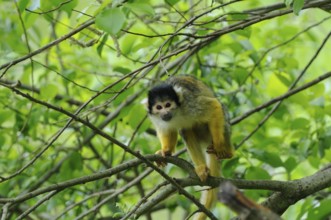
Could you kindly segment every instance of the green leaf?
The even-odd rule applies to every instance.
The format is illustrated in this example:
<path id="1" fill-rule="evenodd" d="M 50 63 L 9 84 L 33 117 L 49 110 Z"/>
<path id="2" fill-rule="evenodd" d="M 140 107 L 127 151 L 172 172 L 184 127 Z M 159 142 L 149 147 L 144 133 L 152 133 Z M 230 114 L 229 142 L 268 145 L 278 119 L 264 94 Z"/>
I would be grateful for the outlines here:
<path id="1" fill-rule="evenodd" d="M 73 152 L 70 157 L 69 157 L 67 161 L 68 161 L 70 169 L 75 170 L 81 170 L 82 166 L 82 158 L 80 154 L 81 153 L 75 152 Z"/>
<path id="2" fill-rule="evenodd" d="M 105 46 L 108 39 L 108 36 L 110 35 L 107 34 L 103 36 L 102 39 L 98 45 L 97 48 L 98 55 L 101 57 L 102 55 L 102 51 L 104 47 Z"/>
<path id="3" fill-rule="evenodd" d="M 229 20 L 239 21 L 240 20 L 244 20 L 248 18 L 249 17 L 248 14 L 242 13 L 243 12 L 234 11 L 230 13 L 229 16 Z"/>
<path id="4" fill-rule="evenodd" d="M 302 216 L 306 215 L 307 211 L 311 209 L 314 204 L 314 198 L 309 197 L 308 199 L 307 197 L 301 206 L 300 211 L 296 216 L 296 219 L 299 220 L 303 219 Z"/>
<path id="5" fill-rule="evenodd" d="M 27 6 L 29 2 L 29 0 L 21 0 L 18 2 L 18 6 L 21 13 L 24 11 Z"/>
<path id="6" fill-rule="evenodd" d="M 76 7 L 78 3 L 78 0 L 71 0 L 70 2 L 64 1 L 59 5 L 61 5 L 60 9 L 64 11 L 69 15 L 67 16 L 70 16 L 72 12 L 72 9 Z"/>
<path id="7" fill-rule="evenodd" d="M 145 3 L 129 3 L 124 6 L 128 8 L 131 10 L 136 13 L 140 15 L 146 14 L 152 16 L 156 15 L 155 14 L 153 7 L 149 4 Z"/>
<path id="8" fill-rule="evenodd" d="M 285 85 L 289 86 L 291 83 L 291 79 L 287 73 L 283 72 L 279 72 L 275 73 L 275 74 L 280 81 Z"/>
<path id="9" fill-rule="evenodd" d="M 6 139 L 4 135 L 2 134 L 0 134 L 0 149 L 1 151 L 1 147 L 5 144 Z"/>
<path id="10" fill-rule="evenodd" d="M 243 47 L 239 44 L 236 42 L 232 42 L 234 43 L 230 43 L 226 45 L 225 45 L 227 49 L 231 49 L 235 54 L 237 54 L 241 52 L 242 52 Z"/>
<path id="11" fill-rule="evenodd" d="M 10 194 L 11 192 L 12 194 L 13 190 L 14 187 L 13 187 L 11 182 L 9 181 L 6 182 L 2 182 L 1 185 L 0 190 L 0 194 L 4 196 L 8 196 L 9 198 Z M 1 160 L 0 162 L 2 162 Z"/>
<path id="12" fill-rule="evenodd" d="M 137 43 L 138 45 L 140 41 L 138 37 L 138 40 L 137 37 L 133 35 L 126 35 L 121 38 L 121 50 L 123 54 L 128 55 L 135 51 L 132 51 L 132 50 Z M 140 30 L 145 32 L 143 33 L 146 33 L 147 30 L 142 29 Z"/>
<path id="13" fill-rule="evenodd" d="M 72 70 L 73 69 L 67 69 L 69 70 L 64 70 L 63 73 L 64 77 L 65 75 L 65 80 L 63 77 L 63 83 L 66 87 L 67 86 L 73 83 L 71 82 L 76 80 L 74 79 L 78 79 L 76 78 L 77 76 L 77 72 Z"/>
<path id="14" fill-rule="evenodd" d="M 16 124 L 15 122 L 15 127 L 16 131 L 20 131 L 22 134 L 27 135 L 28 135 L 29 129 L 30 131 L 30 126 L 31 126 L 28 122 L 27 124 L 27 119 L 23 117 L 19 114 L 16 114 L 15 120 Z"/>
<path id="15" fill-rule="evenodd" d="M 0 110 L 0 125 L 2 125 L 4 123 L 12 120 L 14 116 L 14 112 L 9 110 Z"/>
<path id="16" fill-rule="evenodd" d="M 116 72 L 124 74 L 127 74 L 131 72 L 131 69 L 125 67 L 119 66 L 115 67 L 114 66 L 113 71 Z"/>
<path id="17" fill-rule="evenodd" d="M 291 123 L 291 127 L 293 130 L 300 129 L 305 129 L 310 125 L 310 121 L 308 119 L 304 118 L 300 118 L 302 117 L 294 119 Z"/>
<path id="18" fill-rule="evenodd" d="M 263 179 L 271 179 L 271 177 L 267 171 L 266 170 L 259 167 L 250 167 L 246 170 L 245 177 L 245 178 L 250 180 Z"/>
<path id="19" fill-rule="evenodd" d="M 318 169 L 320 165 L 319 157 L 315 156 L 309 156 L 307 159 L 310 165 L 316 169 Z"/>
<path id="20" fill-rule="evenodd" d="M 267 83 L 267 87 L 266 92 L 272 96 L 272 97 L 276 96 L 281 95 L 287 91 L 288 89 L 286 85 L 278 78 L 276 74 L 272 74 L 269 79 Z"/>
<path id="21" fill-rule="evenodd" d="M 309 88 L 310 92 L 311 91 L 310 95 L 313 97 L 317 97 L 322 96 L 324 95 L 326 91 L 325 90 L 325 85 L 323 84 L 316 84 L 318 85 L 314 85 L 314 86 Z"/>
<path id="22" fill-rule="evenodd" d="M 297 162 L 294 157 L 290 157 L 284 162 L 284 166 L 288 173 L 289 173 L 296 168 L 298 163 Z"/>
<path id="23" fill-rule="evenodd" d="M 61 179 L 65 180 L 71 178 L 75 177 L 73 176 L 78 176 L 81 171 L 83 167 L 83 163 L 82 156 L 77 152 L 72 152 L 68 158 L 63 164 L 60 171 L 61 175 Z M 74 171 L 78 171 L 79 172 L 74 172 Z"/>
<path id="24" fill-rule="evenodd" d="M 243 83 L 244 79 L 247 77 L 248 73 L 248 72 L 247 68 L 245 68 L 237 67 L 239 68 L 235 68 L 232 73 L 232 75 L 233 79 L 239 83 L 239 84 Z"/>
<path id="25" fill-rule="evenodd" d="M 116 85 L 112 87 L 112 91 L 116 92 L 121 91 L 122 91 L 121 95 L 116 98 L 113 102 L 114 105 L 117 106 L 127 99 L 133 92 L 134 90 L 134 88 L 132 87 L 124 89 L 126 87 L 126 83 L 124 83 L 123 81 L 116 84 Z M 124 90 L 124 91 L 121 90 L 125 89 Z"/>
<path id="26" fill-rule="evenodd" d="M 179 2 L 179 0 L 165 0 L 166 3 L 171 5 L 172 6 Z"/>
<path id="27" fill-rule="evenodd" d="M 304 0 L 294 0 L 293 6 L 293 10 L 294 14 L 298 15 L 301 10 L 302 9 L 304 4 Z"/>
<path id="28" fill-rule="evenodd" d="M 284 2 L 287 7 L 288 7 L 292 4 L 293 0 L 285 0 Z"/>
<path id="29" fill-rule="evenodd" d="M 40 4 L 40 0 L 31 0 L 31 4 L 29 8 L 31 10 L 35 10 L 39 8 L 41 3 Z"/>
<path id="30" fill-rule="evenodd" d="M 322 97 L 318 97 L 311 101 L 310 100 L 310 105 L 314 106 L 323 107 L 324 107 L 325 103 L 325 100 L 323 96 Z"/>
<path id="31" fill-rule="evenodd" d="M 142 137 L 138 135 L 138 137 L 134 139 L 133 144 L 132 142 L 132 146 L 135 146 L 135 149 L 139 149 L 139 151 L 140 151 L 144 154 L 151 154 L 155 153 L 155 149 L 152 149 L 150 146 L 150 142 L 144 137 Z"/>
<path id="32" fill-rule="evenodd" d="M 58 91 L 58 86 L 57 86 L 54 84 L 48 84 L 46 85 L 42 87 L 41 86 L 40 93 L 41 97 L 45 99 L 50 100 L 52 99 L 57 95 Z"/>
<path id="33" fill-rule="evenodd" d="M 123 27 L 125 23 L 126 19 L 125 15 L 124 14 L 121 9 L 117 8 L 109 8 L 111 9 L 106 9 L 96 16 L 96 26 L 101 29 L 112 35 L 116 35 Z"/>
<path id="34" fill-rule="evenodd" d="M 285 69 L 297 69 L 299 65 L 299 63 L 297 59 L 293 57 L 286 57 L 288 58 L 284 59 L 284 62 L 286 66 L 285 65 Z"/>
<path id="35" fill-rule="evenodd" d="M 318 148 L 319 154 L 323 157 L 325 154 L 325 150 L 331 148 L 331 136 L 323 136 L 318 138 Z"/>
<path id="36" fill-rule="evenodd" d="M 144 117 L 146 113 L 146 111 L 142 105 L 138 104 L 137 105 L 133 105 L 130 109 L 131 109 L 130 114 L 128 116 L 127 121 L 130 126 L 134 129 L 136 129 L 141 122 Z"/>
<path id="37" fill-rule="evenodd" d="M 65 0 L 54 0 L 50 1 L 40 1 L 42 11 L 50 11 L 50 13 L 61 10 L 64 11 L 70 16 L 73 8 L 76 6 L 77 6 L 78 2 L 77 0 L 69 0 L 71 1 Z"/>
<path id="38" fill-rule="evenodd" d="M 327 219 L 328 215 L 329 217 L 331 213 L 331 208 L 330 210 L 331 204 L 331 199 L 326 199 L 328 200 L 321 201 L 318 207 L 311 208 L 309 212 L 308 213 L 307 219 Z"/>
<path id="39" fill-rule="evenodd" d="M 253 151 L 255 157 L 264 162 L 269 164 L 270 165 L 274 167 L 278 167 L 283 166 L 283 163 L 281 159 L 280 158 L 279 154 L 274 153 L 270 152 L 268 152 L 261 150 L 252 150 L 252 153 Z"/>
<path id="40" fill-rule="evenodd" d="M 232 177 L 235 172 L 235 170 L 239 165 L 239 157 L 235 157 L 233 158 L 228 160 L 224 160 L 222 163 L 222 175 L 225 177 Z"/>
<path id="41" fill-rule="evenodd" d="M 251 32 L 252 32 L 251 28 L 247 28 L 243 29 L 240 29 L 234 32 L 237 34 L 246 38 L 249 38 L 251 36 Z M 243 41 L 238 42 L 243 45 L 242 46 L 246 49 L 249 50 L 253 49 L 251 43 L 249 41 L 245 40 Z"/>

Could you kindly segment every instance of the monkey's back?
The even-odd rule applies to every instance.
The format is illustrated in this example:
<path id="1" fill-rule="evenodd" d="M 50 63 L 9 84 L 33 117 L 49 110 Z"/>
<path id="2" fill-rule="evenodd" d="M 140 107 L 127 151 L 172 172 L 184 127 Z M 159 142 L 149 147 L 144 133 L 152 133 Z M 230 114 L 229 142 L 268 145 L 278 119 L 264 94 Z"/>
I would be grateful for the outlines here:
<path id="1" fill-rule="evenodd" d="M 190 75 L 179 75 L 177 76 L 173 76 L 167 79 L 166 82 L 170 84 L 175 88 L 178 87 L 182 89 L 183 96 L 184 95 L 188 95 L 194 97 L 200 96 L 215 97 L 215 96 L 212 90 L 206 85 L 201 81 Z"/>
<path id="2" fill-rule="evenodd" d="M 212 109 L 211 108 L 210 101 L 216 98 L 212 90 L 206 85 L 201 81 L 192 76 L 188 75 L 179 75 L 177 76 L 173 76 L 168 79 L 165 83 L 171 84 L 180 97 L 180 102 L 181 116 L 188 120 L 194 120 L 198 123 L 205 118 L 208 117 L 209 113 Z"/>

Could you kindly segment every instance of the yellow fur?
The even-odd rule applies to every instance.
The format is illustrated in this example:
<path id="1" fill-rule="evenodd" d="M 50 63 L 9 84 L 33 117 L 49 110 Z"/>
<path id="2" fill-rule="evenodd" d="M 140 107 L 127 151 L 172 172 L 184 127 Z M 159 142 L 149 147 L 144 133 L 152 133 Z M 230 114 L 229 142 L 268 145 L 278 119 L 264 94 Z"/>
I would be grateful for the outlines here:
<path id="1" fill-rule="evenodd" d="M 170 77 L 165 83 L 154 91 L 149 93 L 149 99 L 153 99 L 154 106 L 148 106 L 150 110 L 149 117 L 156 128 L 158 137 L 161 143 L 161 150 L 156 152 L 164 156 L 170 155 L 174 150 L 177 143 L 177 136 L 179 131 L 185 142 L 189 153 L 194 165 L 195 171 L 201 181 L 205 182 L 208 176 L 220 177 L 220 170 L 218 162 L 219 159 L 232 158 L 233 152 L 230 140 L 230 128 L 226 111 L 222 105 L 217 99 L 212 91 L 202 82 L 191 76 L 185 75 L 178 76 Z M 210 189 L 202 192 L 201 203 L 208 209 L 212 209 L 217 197 L 217 189 Z M 195 220 L 202 220 L 206 218 L 205 213 L 197 213 L 194 217 Z M 161 94 L 164 87 L 165 91 L 176 92 L 168 98 L 164 98 L 168 94 Z"/>

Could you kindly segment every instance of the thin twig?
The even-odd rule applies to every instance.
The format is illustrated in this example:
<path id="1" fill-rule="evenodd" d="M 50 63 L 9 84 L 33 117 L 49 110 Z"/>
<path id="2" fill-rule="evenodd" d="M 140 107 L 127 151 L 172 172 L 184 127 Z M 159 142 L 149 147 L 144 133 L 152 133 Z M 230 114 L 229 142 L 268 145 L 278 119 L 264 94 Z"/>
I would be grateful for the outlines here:
<path id="1" fill-rule="evenodd" d="M 34 205 L 25 211 L 19 216 L 18 215 L 17 220 L 19 220 L 23 219 L 29 214 L 32 212 L 46 201 L 50 199 L 52 197 L 60 191 L 53 190 L 55 191 L 52 191 L 45 196 L 41 199 Z"/>
<path id="2" fill-rule="evenodd" d="M 282 95 L 270 100 L 267 102 L 253 109 L 248 111 L 239 117 L 235 118 L 231 120 L 231 125 L 233 125 L 237 124 L 243 120 L 247 118 L 251 115 L 264 109 L 280 101 L 290 97 L 304 90 L 317 84 L 330 77 L 331 77 L 331 72 L 328 72 L 324 74 L 305 84 L 301 86 L 294 89 L 289 90 L 289 91 Z"/>
<path id="3" fill-rule="evenodd" d="M 320 46 L 316 52 L 313 56 L 300 74 L 288 89 L 288 92 L 292 90 L 297 84 L 306 72 L 313 62 L 315 60 L 322 49 L 323 48 L 330 37 L 331 36 L 331 32 L 329 32 L 329 33 L 325 38 Z M 264 116 L 264 117 L 258 124 L 253 131 L 244 138 L 236 147 L 238 148 L 255 133 L 259 128 L 263 126 L 263 125 L 271 116 L 278 108 L 284 99 L 280 99 L 273 107 L 268 113 L 268 114 Z M 325 75 L 328 76 L 328 74 Z"/>
<path id="4" fill-rule="evenodd" d="M 78 33 L 84 29 L 88 27 L 93 24 L 94 24 L 94 20 L 89 20 L 77 28 L 73 30 L 67 34 L 57 39 L 50 43 L 22 57 L 12 61 L 4 64 L 0 66 L 0 70 L 4 69 L 5 68 L 10 67 L 14 65 L 32 57 L 43 52 L 48 49 L 56 45 Z M 0 79 L 4 76 L 5 72 L 0 76 Z"/>

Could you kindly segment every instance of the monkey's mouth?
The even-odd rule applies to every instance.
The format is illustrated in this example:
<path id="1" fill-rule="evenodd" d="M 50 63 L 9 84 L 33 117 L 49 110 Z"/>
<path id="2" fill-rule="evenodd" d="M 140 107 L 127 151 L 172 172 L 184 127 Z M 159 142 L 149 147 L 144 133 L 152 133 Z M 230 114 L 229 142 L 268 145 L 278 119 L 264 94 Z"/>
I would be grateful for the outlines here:
<path id="1" fill-rule="evenodd" d="M 162 120 L 166 121 L 170 121 L 172 117 L 172 114 L 169 113 L 161 116 Z"/>

